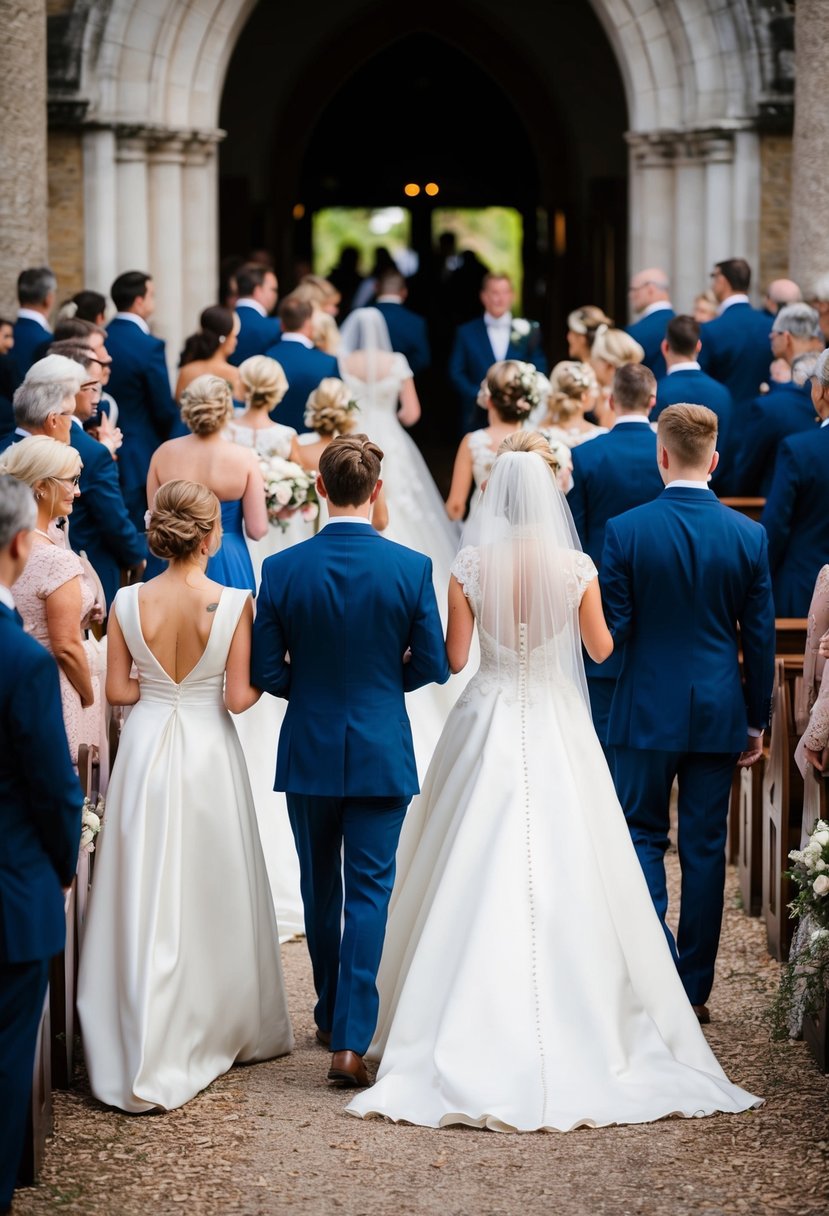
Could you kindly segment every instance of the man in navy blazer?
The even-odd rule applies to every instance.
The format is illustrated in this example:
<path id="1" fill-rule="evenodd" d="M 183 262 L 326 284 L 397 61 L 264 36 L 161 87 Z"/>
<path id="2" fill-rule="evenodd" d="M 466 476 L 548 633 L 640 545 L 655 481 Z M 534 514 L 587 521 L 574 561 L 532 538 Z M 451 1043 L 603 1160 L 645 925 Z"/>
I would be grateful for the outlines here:
<path id="1" fill-rule="evenodd" d="M 749 409 L 736 461 L 735 492 L 743 495 L 767 497 L 770 489 L 776 456 L 781 443 L 792 434 L 815 430 L 817 423 L 809 382 L 801 383 L 791 379 L 782 383 L 772 378 L 769 382 L 768 392 L 760 395 L 753 401 Z M 824 347 L 817 311 L 803 302 L 780 308 L 774 319 L 770 336 L 772 357 L 789 365 L 790 375 L 794 376 L 796 365 L 813 367 L 817 355 Z"/>
<path id="2" fill-rule="evenodd" d="M 19 305 L 18 316 L 14 326 L 14 342 L 12 358 L 17 373 L 15 387 L 22 381 L 35 357 L 36 348 L 52 339 L 52 332 L 47 321 L 55 303 L 57 281 L 50 267 L 36 267 L 23 270 L 18 277 L 17 290 Z"/>
<path id="3" fill-rule="evenodd" d="M 548 365 L 541 344 L 541 333 L 538 326 L 521 318 L 514 318 L 511 311 L 514 293 L 510 279 L 507 275 L 487 273 L 484 277 L 479 297 L 484 309 L 483 317 L 469 321 L 458 327 L 449 359 L 448 374 L 460 400 L 460 427 L 462 435 L 486 425 L 486 414 L 477 399 L 482 382 L 493 363 L 509 359 L 532 363 L 540 372 L 546 372 Z"/>
<path id="4" fill-rule="evenodd" d="M 657 380 L 664 376 L 666 370 L 662 347 L 668 321 L 675 315 L 670 301 L 668 276 L 660 268 L 650 268 L 639 272 L 631 278 L 629 290 L 629 298 L 632 310 L 639 318 L 626 327 L 626 332 L 640 344 L 645 352 L 643 362 L 654 374 Z"/>
<path id="5" fill-rule="evenodd" d="M 9 1211 L 20 1162 L 31 1090 L 36 1039 L 47 987 L 50 959 L 65 947 L 65 921 L 63 889 L 71 884 L 77 862 L 83 797 L 70 757 L 63 720 L 57 664 L 49 653 L 24 631 L 10 589 L 27 564 L 36 512 L 30 488 L 8 476 L 0 476 L 0 763 L 0 1045 L 0 1212 Z"/>
<path id="6" fill-rule="evenodd" d="M 600 574 L 606 527 L 609 519 L 658 496 L 663 488 L 656 461 L 656 436 L 647 419 L 654 400 L 655 380 L 652 372 L 642 364 L 625 364 L 615 372 L 611 394 L 617 421 L 609 432 L 572 449 L 573 485 L 568 494 L 568 501 L 583 549 L 594 561 Z M 585 651 L 584 662 L 594 726 L 601 743 L 607 750 L 607 730 L 611 703 L 621 665 L 621 650 L 617 648 L 603 664 L 596 664 Z"/>
<path id="7" fill-rule="evenodd" d="M 772 483 L 761 521 L 767 533 L 777 615 L 781 617 L 803 618 L 807 616 L 816 577 L 821 566 L 829 562 L 829 513 L 827 509 L 827 487 L 829 483 L 829 350 L 819 356 L 811 381 L 812 401 L 821 423 L 815 430 L 793 435 L 782 443 L 776 459 Z"/>
<path id="8" fill-rule="evenodd" d="M 278 308 L 283 335 L 265 354 L 278 361 L 284 370 L 289 387 L 280 403 L 271 413 L 271 417 L 301 433 L 308 430 L 304 420 L 308 397 L 325 377 L 339 377 L 339 366 L 335 357 L 317 349 L 313 343 L 313 306 L 310 301 L 292 294 L 285 297 Z"/>
<path id="9" fill-rule="evenodd" d="M 724 493 L 733 476 L 734 464 L 734 447 L 738 438 L 733 429 L 733 401 L 729 389 L 701 370 L 698 358 L 701 348 L 699 323 L 691 316 L 681 315 L 670 319 L 661 347 L 667 372 L 657 383 L 655 407 L 651 414 L 651 421 L 655 422 L 668 405 L 687 403 L 707 406 L 717 415 L 718 427 L 717 447 L 719 460 L 711 481 L 711 488 L 718 494 Z"/>
<path id="10" fill-rule="evenodd" d="M 239 296 L 234 307 L 240 322 L 240 328 L 235 349 L 228 359 L 231 364 L 239 366 L 249 357 L 266 353 L 269 347 L 278 341 L 281 333 L 280 321 L 271 315 L 276 305 L 278 294 L 278 285 L 276 275 L 272 269 L 259 263 L 246 263 L 235 274 Z"/>
<path id="11" fill-rule="evenodd" d="M 751 307 L 747 293 L 750 285 L 751 273 L 748 263 L 742 258 L 732 258 L 716 264 L 711 276 L 712 288 L 719 303 L 719 316 L 701 326 L 702 347 L 699 359 L 702 369 L 730 390 L 735 406 L 735 425 L 742 426 L 750 403 L 759 393 L 761 384 L 768 381 L 771 357 L 769 343 L 771 320 L 767 313 Z"/>
<path id="12" fill-rule="evenodd" d="M 333 1052 L 328 1079 L 347 1086 L 369 1084 L 362 1057 L 375 1030 L 378 1007 L 376 980 L 384 938 L 388 903 L 393 883 L 397 842 L 408 802 L 419 788 L 404 693 L 450 676 L 428 557 L 383 539 L 371 526 L 368 515 L 378 493 L 381 451 L 362 434 L 334 439 L 321 458 L 318 490 L 328 500 L 330 520 L 317 536 L 265 560 L 253 631 L 252 684 L 289 701 L 279 739 L 275 788 L 286 791 L 289 815 L 299 855 L 306 933 L 318 999 L 315 1011 L 318 1038 Z"/>
<path id="13" fill-rule="evenodd" d="M 611 708 L 609 731 L 615 785 L 653 899 L 689 999 L 701 1022 L 710 1020 L 706 1004 L 712 985 L 722 916 L 728 812 L 734 764 L 753 764 L 762 752 L 762 733 L 769 721 L 775 648 L 775 622 L 765 533 L 759 525 L 720 503 L 706 481 L 716 462 L 716 416 L 704 406 L 674 404 L 660 415 L 657 438 L 658 465 L 666 488 L 658 498 L 608 522 L 601 572 L 608 623 L 615 640 L 624 644 L 622 666 Z M 682 878 L 679 924 L 676 942 L 664 922 L 668 903 L 663 857 L 668 846 L 670 794 L 675 777 L 679 783 L 678 847 Z"/>
<path id="14" fill-rule="evenodd" d="M 165 354 L 165 343 L 151 334 L 148 323 L 156 304 L 152 277 L 140 271 L 130 271 L 119 276 L 112 285 L 111 295 L 117 311 L 107 328 L 107 347 L 112 359 L 109 391 L 119 404 L 118 424 L 125 440 L 118 454 L 119 479 L 129 516 L 137 530 L 144 531 L 144 518 L 147 507 L 146 482 L 150 461 L 156 448 L 169 437 L 185 432 L 176 403 L 172 396 Z"/>
<path id="15" fill-rule="evenodd" d="M 378 294 L 374 305 L 386 321 L 393 350 L 405 355 L 414 376 L 427 369 L 432 361 L 426 321 L 404 305 L 408 292 L 404 276 L 397 270 L 385 271 L 378 281 Z"/>

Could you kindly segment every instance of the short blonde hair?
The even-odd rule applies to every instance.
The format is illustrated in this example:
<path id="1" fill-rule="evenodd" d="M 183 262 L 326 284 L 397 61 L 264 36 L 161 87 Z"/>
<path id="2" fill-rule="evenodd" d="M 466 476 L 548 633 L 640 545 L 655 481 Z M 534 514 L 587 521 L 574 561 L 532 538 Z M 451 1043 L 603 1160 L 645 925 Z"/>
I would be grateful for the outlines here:
<path id="1" fill-rule="evenodd" d="M 33 435 L 9 447 L 0 459 L 0 473 L 6 473 L 25 483 L 34 491 L 36 499 L 41 497 L 39 486 L 43 483 L 72 479 L 80 473 L 82 463 L 79 453 L 68 444 L 47 436 Z M 53 511 L 58 492 L 55 485 L 43 485 L 43 496 L 49 495 L 50 511 Z"/>
<path id="2" fill-rule="evenodd" d="M 231 390 L 227 381 L 215 375 L 205 374 L 194 379 L 183 392 L 181 400 L 181 417 L 194 435 L 210 435 L 222 429 L 233 417 L 233 402 Z"/>
<path id="3" fill-rule="evenodd" d="M 243 361 L 239 368 L 244 400 L 250 409 L 270 411 L 278 405 L 288 391 L 288 381 L 283 368 L 276 360 L 264 355 L 255 355 Z"/>
<path id="4" fill-rule="evenodd" d="M 322 380 L 318 386 L 308 397 L 304 419 L 305 425 L 322 436 L 347 434 L 355 429 L 359 412 L 345 383 L 336 377 L 327 377 Z"/>
<path id="5" fill-rule="evenodd" d="M 214 532 L 221 518 L 220 503 L 215 494 L 202 484 L 183 480 L 174 480 L 160 485 L 153 502 L 147 533 L 147 543 L 152 553 L 160 558 L 175 562 L 185 559 L 195 553 L 203 541 Z"/>
<path id="6" fill-rule="evenodd" d="M 591 350 L 591 359 L 601 359 L 614 367 L 619 367 L 628 363 L 642 363 L 645 353 L 643 347 L 624 330 L 600 326 L 596 333 Z"/>
<path id="7" fill-rule="evenodd" d="M 553 423 L 564 422 L 580 413 L 582 408 L 582 398 L 587 391 L 597 388 L 597 380 L 593 368 L 587 363 L 571 360 L 560 361 L 554 368 L 550 376 L 551 390 L 548 400 L 548 420 Z"/>
<path id="8" fill-rule="evenodd" d="M 662 446 L 684 466 L 697 467 L 709 461 L 716 445 L 718 426 L 717 415 L 710 409 L 701 405 L 681 403 L 666 407 L 659 416 L 657 426 L 657 437 Z"/>

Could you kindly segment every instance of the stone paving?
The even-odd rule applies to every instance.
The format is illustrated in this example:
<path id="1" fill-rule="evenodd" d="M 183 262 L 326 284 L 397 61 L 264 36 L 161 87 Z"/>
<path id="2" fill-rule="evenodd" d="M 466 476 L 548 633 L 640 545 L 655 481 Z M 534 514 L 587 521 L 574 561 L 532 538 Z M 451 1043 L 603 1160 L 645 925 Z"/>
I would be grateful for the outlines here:
<path id="1" fill-rule="evenodd" d="M 304 941 L 287 942 L 282 951 L 297 1044 L 292 1057 L 230 1071 L 184 1108 L 162 1115 L 128 1116 L 102 1107 L 89 1096 L 81 1067 L 74 1091 L 55 1094 L 55 1126 L 40 1187 L 16 1193 L 15 1216 L 62 1212 L 98 1216 L 165 1216 L 169 1213 L 322 1216 L 658 1216 L 718 1216 L 744 1213 L 825 1216 L 829 1209 L 829 1079 L 819 1072 L 804 1043 L 770 1043 L 764 1015 L 779 972 L 766 953 L 763 925 L 739 911 L 736 875 L 729 871 L 723 938 L 707 1036 L 730 1078 L 767 1099 L 759 1112 L 694 1120 L 672 1119 L 644 1126 L 583 1129 L 567 1134 L 506 1135 L 464 1128 L 433 1130 L 357 1120 L 342 1112 L 348 1098 L 324 1084 L 328 1055 L 313 1041 L 311 978 Z M 509 1058 L 494 1057 L 481 1067 L 509 1068 Z M 676 860 L 668 857 L 673 888 L 676 883 Z"/>

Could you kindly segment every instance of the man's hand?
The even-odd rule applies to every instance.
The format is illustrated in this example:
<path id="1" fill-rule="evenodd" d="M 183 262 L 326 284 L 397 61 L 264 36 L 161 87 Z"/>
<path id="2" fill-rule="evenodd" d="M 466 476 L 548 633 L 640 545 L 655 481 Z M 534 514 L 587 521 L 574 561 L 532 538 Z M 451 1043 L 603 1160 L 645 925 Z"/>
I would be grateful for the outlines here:
<path id="1" fill-rule="evenodd" d="M 407 648 L 402 657 L 403 663 L 406 664 L 411 662 L 412 655 L 411 648 Z"/>
<path id="2" fill-rule="evenodd" d="M 763 750 L 763 734 L 756 736 L 749 735 L 747 742 L 747 747 L 739 756 L 737 763 L 738 767 L 745 768 L 752 766 L 761 758 Z"/>

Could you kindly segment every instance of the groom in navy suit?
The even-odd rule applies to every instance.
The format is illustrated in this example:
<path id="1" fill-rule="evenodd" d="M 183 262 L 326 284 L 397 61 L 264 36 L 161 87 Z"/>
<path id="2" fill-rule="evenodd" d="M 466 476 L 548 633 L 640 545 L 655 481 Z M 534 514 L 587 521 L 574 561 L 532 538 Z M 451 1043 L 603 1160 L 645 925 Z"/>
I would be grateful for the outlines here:
<path id="1" fill-rule="evenodd" d="M 484 277 L 479 298 L 484 308 L 484 317 L 468 321 L 457 329 L 448 365 L 448 374 L 460 400 L 462 435 L 486 425 L 486 413 L 477 400 L 482 382 L 493 363 L 509 359 L 532 363 L 540 372 L 546 372 L 548 366 L 541 344 L 541 333 L 537 325 L 513 317 L 511 310 L 515 295 L 509 276 L 489 273 Z"/>
<path id="2" fill-rule="evenodd" d="M 603 593 L 611 633 L 625 648 L 610 714 L 609 732 L 615 784 L 648 885 L 687 994 L 701 1023 L 710 1020 L 706 1003 L 712 986 L 722 915 L 728 811 L 734 764 L 752 765 L 761 755 L 763 730 L 769 723 L 775 647 L 775 624 L 765 532 L 761 526 L 720 503 L 707 484 L 716 463 L 717 416 L 704 406 L 681 404 L 668 407 L 658 419 L 657 460 L 665 488 L 659 497 L 608 522 L 602 567 Z M 668 903 L 663 857 L 668 846 L 670 793 L 675 776 L 679 782 L 678 847 L 682 878 L 680 915 L 676 942 L 664 922 Z M 742 646 L 743 678 L 738 657 Z"/>
<path id="3" fill-rule="evenodd" d="M 65 919 L 62 887 L 70 886 L 77 862 L 83 796 L 71 762 L 63 721 L 57 665 L 51 655 L 25 632 L 9 589 L 26 567 L 35 519 L 35 506 L 30 489 L 10 476 L 0 476 L 0 691 L 0 877 L 0 1212 L 9 1211 L 21 1157 L 32 1079 L 37 1034 L 47 988 L 50 959 L 64 948 Z"/>
<path id="4" fill-rule="evenodd" d="M 315 1010 L 317 1038 L 333 1052 L 328 1079 L 339 1085 L 364 1086 L 370 1083 L 362 1058 L 375 1031 L 379 1000 L 375 982 L 383 944 L 399 834 L 408 803 L 419 788 L 404 693 L 450 676 L 428 558 L 382 538 L 370 524 L 370 511 L 378 493 L 381 451 L 362 434 L 334 439 L 321 458 L 317 488 L 329 503 L 330 522 L 313 538 L 265 560 L 254 628 L 251 678 L 254 685 L 289 701 L 279 739 L 275 789 L 286 791 L 289 816 L 299 855 L 306 933 L 318 1000 Z"/>

